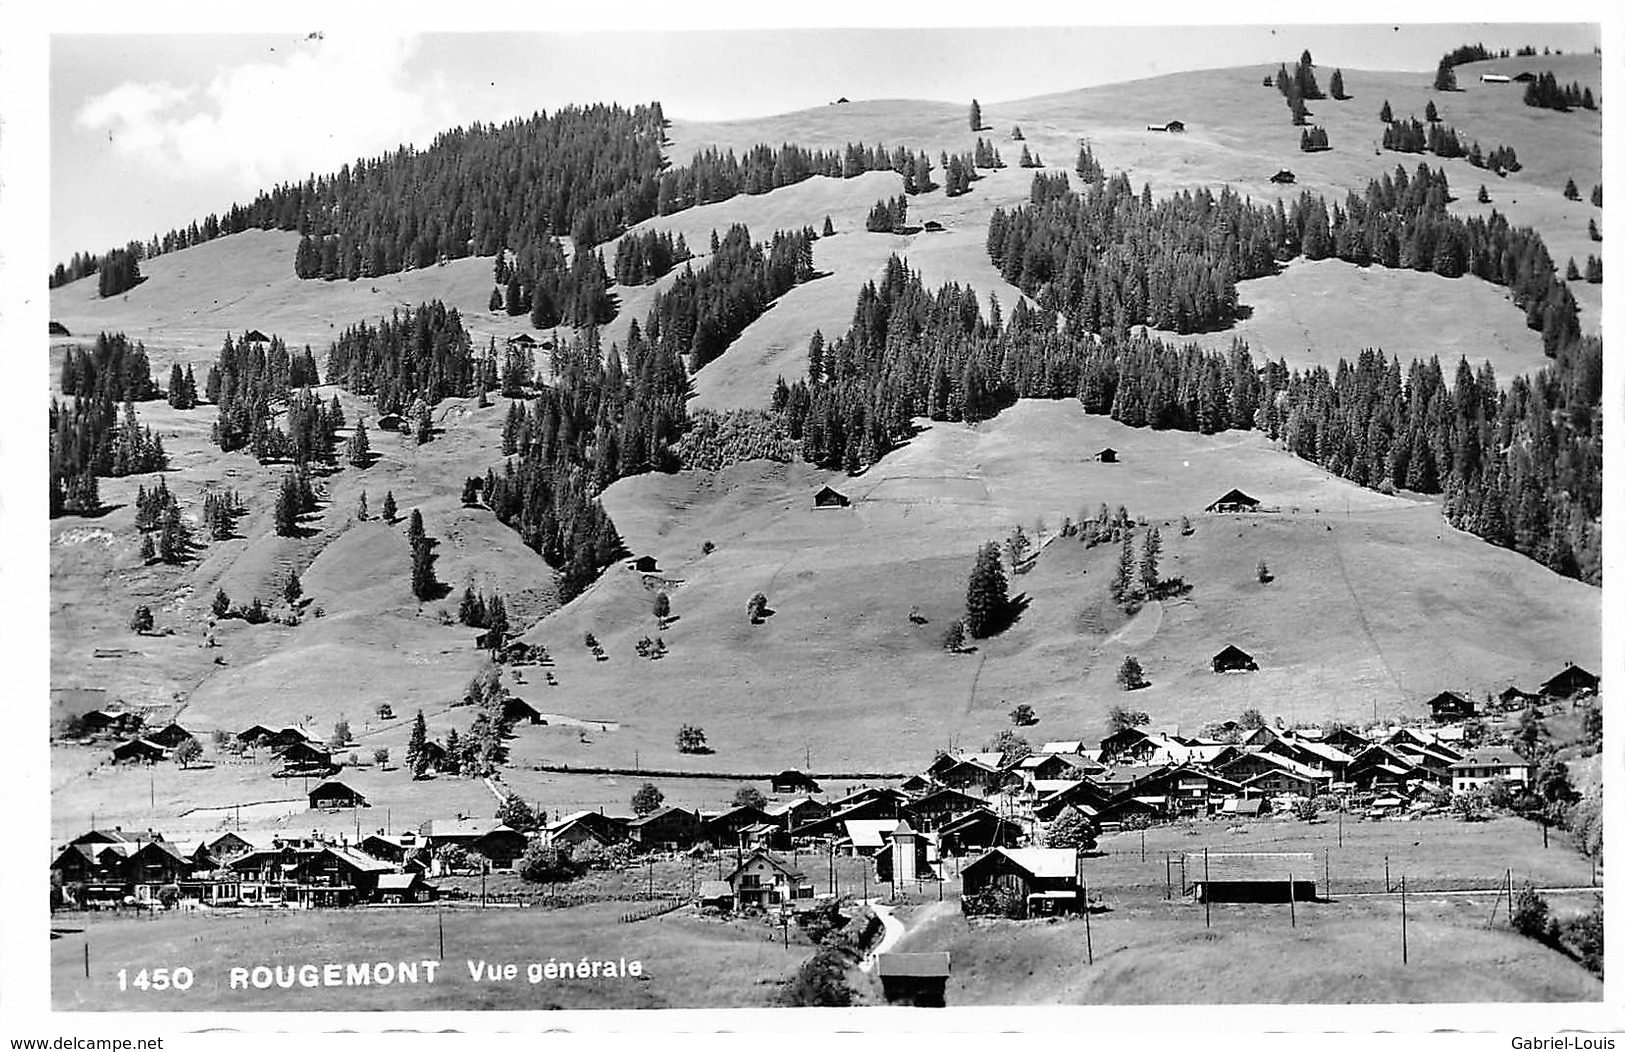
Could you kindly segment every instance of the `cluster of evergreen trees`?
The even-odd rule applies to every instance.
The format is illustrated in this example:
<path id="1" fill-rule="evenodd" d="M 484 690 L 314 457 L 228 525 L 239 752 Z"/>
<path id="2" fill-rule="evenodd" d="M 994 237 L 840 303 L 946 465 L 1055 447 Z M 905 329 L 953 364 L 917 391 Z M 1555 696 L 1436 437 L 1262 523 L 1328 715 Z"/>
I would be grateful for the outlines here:
<path id="1" fill-rule="evenodd" d="M 288 471 L 281 482 L 274 508 L 274 529 L 277 536 L 294 537 L 299 535 L 299 518 L 318 509 L 318 502 L 308 469 L 301 465 Z"/>
<path id="2" fill-rule="evenodd" d="M 892 170 L 906 177 L 912 167 L 917 190 L 930 188 L 930 167 L 928 158 L 901 147 L 891 151 L 883 144 L 868 146 L 860 141 L 838 150 L 811 151 L 788 143 L 775 148 L 761 143 L 739 156 L 731 149 L 723 151 L 711 146 L 696 152 L 688 165 L 661 172 L 658 182 L 657 210 L 660 215 L 668 215 L 699 205 L 727 200 L 741 193 L 760 194 L 819 175 L 835 178 L 851 178 L 866 172 Z"/>
<path id="3" fill-rule="evenodd" d="M 1041 157 L 1035 153 L 1029 151 L 1028 147 L 1024 144 L 1020 155 L 1019 166 L 1025 169 L 1040 168 L 1044 167 Z"/>
<path id="4" fill-rule="evenodd" d="M 1575 107 L 1592 110 L 1597 107 L 1590 87 L 1582 88 L 1576 81 L 1561 87 L 1552 72 L 1548 71 L 1537 75 L 1536 79 L 1527 83 L 1523 101 L 1529 106 L 1566 112 Z"/>
<path id="5" fill-rule="evenodd" d="M 499 594 L 493 592 L 489 595 L 476 593 L 471 585 L 466 587 L 459 605 L 458 619 L 461 624 L 486 630 L 486 647 L 494 652 L 500 652 L 507 637 L 510 626 L 504 602 Z"/>
<path id="6" fill-rule="evenodd" d="M 974 168 L 985 169 L 1002 169 L 1006 167 L 996 147 L 990 142 L 978 136 L 973 155 Z"/>
<path id="7" fill-rule="evenodd" d="M 674 240 L 671 232 L 650 230 L 642 234 L 629 233 L 618 240 L 614 266 L 615 283 L 625 286 L 641 285 L 653 282 L 668 273 L 674 266 L 693 258 L 684 237 L 680 232 Z"/>
<path id="8" fill-rule="evenodd" d="M 466 733 L 459 736 L 454 728 L 448 732 L 445 744 L 446 756 L 443 770 L 472 777 L 489 777 L 508 759 L 507 739 L 512 737 L 512 721 L 507 704 L 509 695 L 500 678 L 500 670 L 492 667 L 476 675 L 465 692 L 463 704 L 475 706 L 476 713 Z"/>
<path id="9" fill-rule="evenodd" d="M 150 363 L 144 344 L 139 341 L 132 342 L 121 332 L 110 335 L 104 332 L 97 335 L 94 345 L 70 347 L 66 350 L 59 376 L 61 393 L 68 396 L 81 395 L 110 402 L 145 401 L 159 397 L 159 392 L 152 380 Z"/>
<path id="10" fill-rule="evenodd" d="M 888 233 L 906 224 L 908 205 L 906 195 L 900 195 L 894 198 L 878 200 L 868 213 L 866 221 L 866 229 L 871 232 L 883 232 Z"/>
<path id="11" fill-rule="evenodd" d="M 629 331 L 624 363 L 618 347 L 602 352 L 595 329 L 554 350 L 554 379 L 532 402 L 512 410 L 504 428 L 504 451 L 514 453 L 500 471 L 488 471 L 482 489 L 486 503 L 499 520 L 517 531 L 524 542 L 560 571 L 562 599 L 574 598 L 623 552 L 621 540 L 596 495 L 617 478 L 653 470 L 675 470 L 679 460 L 673 449 L 687 427 L 686 403 L 690 386 L 677 348 L 645 339 L 635 322 Z"/>
<path id="12" fill-rule="evenodd" d="M 319 382 L 315 361 L 307 346 L 301 354 L 291 355 L 280 338 L 273 336 L 268 345 L 245 337 L 234 341 L 228 333 L 215 363 L 211 366 L 205 382 L 206 397 L 218 406 L 218 415 L 212 431 L 212 440 L 225 452 L 241 449 L 266 432 L 275 406 L 286 401 L 290 388 L 309 386 Z"/>
<path id="13" fill-rule="evenodd" d="M 986 238 L 989 254 L 1003 276 L 1045 307 L 1063 310 L 1088 329 L 1144 323 L 1185 333 L 1221 326 L 1234 318 L 1237 280 L 1273 273 L 1286 233 L 1285 215 L 1246 202 L 1227 188 L 1216 197 L 1209 191 L 1185 192 L 1152 204 L 1149 185 L 1137 196 L 1123 174 L 1090 184 L 1083 194 L 1067 191 L 1063 176 L 1035 177 L 1033 203 L 1013 210 L 995 209 Z"/>
<path id="14" fill-rule="evenodd" d="M 105 298 L 118 295 L 134 287 L 144 280 L 139 267 L 139 248 L 133 245 L 127 248 L 115 249 L 102 258 L 96 270 L 98 277 L 98 296 Z"/>
<path id="15" fill-rule="evenodd" d="M 667 290 L 655 296 L 647 317 L 645 338 L 666 353 L 691 355 L 690 369 L 695 372 L 722 353 L 733 340 L 775 300 L 797 284 L 813 278 L 812 245 L 817 236 L 809 227 L 797 232 L 776 231 L 770 243 L 751 243 L 749 228 L 735 223 L 720 240 L 713 230 L 710 257 L 702 268 L 685 267 Z"/>
<path id="16" fill-rule="evenodd" d="M 1328 134 L 1322 126 L 1316 125 L 1304 130 L 1300 137 L 1300 150 L 1304 152 L 1319 152 L 1331 149 Z"/>
<path id="17" fill-rule="evenodd" d="M 393 310 L 388 318 L 381 318 L 376 326 L 361 322 L 344 330 L 328 349 L 325 379 L 357 395 L 371 395 L 380 414 L 391 415 L 407 411 L 416 399 L 433 406 L 446 397 L 465 397 L 473 394 L 482 368 L 471 349 L 471 343 L 457 310 L 436 300 L 413 309 Z"/>
<path id="18" fill-rule="evenodd" d="M 567 263 L 561 246 L 555 238 L 542 238 L 519 249 L 510 263 L 507 251 L 499 251 L 494 270 L 498 287 L 492 291 L 490 310 L 505 309 L 510 316 L 529 314 L 534 328 L 550 328 L 563 324 L 581 327 L 606 323 L 614 317 L 615 305 L 608 292 L 610 282 L 601 254 L 578 247 Z"/>
<path id="19" fill-rule="evenodd" d="M 1306 49 L 1290 73 L 1283 62 L 1273 80 L 1274 85 L 1282 94 L 1292 115 L 1292 123 L 1296 126 L 1304 125 L 1312 115 L 1305 105 L 1305 100 L 1318 100 L 1326 97 L 1318 85 L 1310 52 Z M 1337 80 L 1341 84 L 1340 72 Z"/>
<path id="20" fill-rule="evenodd" d="M 179 363 L 173 363 L 167 393 L 168 402 L 172 408 L 183 410 L 195 408 L 198 404 L 198 392 L 191 365 L 187 364 L 184 373 Z"/>
<path id="21" fill-rule="evenodd" d="M 113 477 L 165 471 L 169 463 L 160 437 L 138 423 L 133 403 L 125 402 L 121 419 L 111 398 L 104 395 L 77 395 L 69 405 L 52 400 L 48 420 L 50 430 L 49 453 L 50 514 L 54 517 L 66 512 L 89 513 L 100 509 L 97 475 Z"/>
<path id="22" fill-rule="evenodd" d="M 192 545 L 191 531 L 181 518 L 178 503 L 161 475 L 157 485 L 150 491 L 139 485 L 135 502 L 135 526 L 142 533 L 141 557 L 147 564 L 158 560 L 171 565 L 181 563 L 190 552 Z"/>
<path id="23" fill-rule="evenodd" d="M 226 540 L 233 535 L 236 520 L 244 513 L 245 509 L 240 494 L 233 490 L 217 491 L 209 490 L 204 496 L 202 519 L 204 529 L 212 540 Z"/>
<path id="24" fill-rule="evenodd" d="M 967 154 L 957 154 L 949 156 L 945 154 L 943 158 L 944 184 L 945 196 L 950 198 L 960 196 L 968 192 L 971 183 L 981 178 L 977 173 L 974 156 Z"/>

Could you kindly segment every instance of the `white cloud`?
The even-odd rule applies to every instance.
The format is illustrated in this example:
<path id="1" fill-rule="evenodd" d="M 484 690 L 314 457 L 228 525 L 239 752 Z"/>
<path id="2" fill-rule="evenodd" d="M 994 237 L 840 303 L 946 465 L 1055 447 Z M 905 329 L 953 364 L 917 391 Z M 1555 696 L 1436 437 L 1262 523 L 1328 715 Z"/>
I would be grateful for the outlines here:
<path id="1" fill-rule="evenodd" d="M 425 145 L 435 132 L 455 123 L 445 84 L 437 74 L 418 84 L 408 81 L 406 65 L 419 48 L 418 38 L 330 34 L 290 45 L 286 57 L 223 69 L 204 87 L 179 87 L 166 82 L 147 83 L 127 82 L 84 103 L 76 117 L 82 127 L 106 130 L 118 152 L 182 174 L 226 177 L 247 193 L 281 181 L 329 171 L 356 158 L 387 151 L 406 141 Z"/>

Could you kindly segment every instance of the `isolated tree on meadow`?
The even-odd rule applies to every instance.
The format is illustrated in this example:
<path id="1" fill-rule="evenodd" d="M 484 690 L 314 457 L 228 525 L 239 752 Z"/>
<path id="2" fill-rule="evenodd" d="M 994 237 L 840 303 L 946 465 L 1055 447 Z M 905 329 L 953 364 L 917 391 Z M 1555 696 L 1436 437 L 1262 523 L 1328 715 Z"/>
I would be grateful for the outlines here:
<path id="1" fill-rule="evenodd" d="M 1032 754 L 1032 747 L 1026 738 L 1009 729 L 1002 729 L 993 739 L 986 743 L 983 751 L 1001 753 L 1005 763 L 1012 763 Z"/>
<path id="2" fill-rule="evenodd" d="M 656 595 L 653 604 L 653 611 L 655 618 L 663 620 L 670 616 L 671 605 L 668 593 L 660 590 Z"/>
<path id="3" fill-rule="evenodd" d="M 366 521 L 369 516 L 369 511 L 366 491 L 362 490 L 357 506 L 356 517 L 358 521 Z"/>
<path id="4" fill-rule="evenodd" d="M 1438 122 L 1440 119 L 1435 102 L 1430 99 L 1426 104 L 1424 114 L 1425 120 L 1430 123 Z"/>
<path id="5" fill-rule="evenodd" d="M 392 524 L 396 521 L 398 509 L 392 491 L 387 491 L 381 509 L 384 520 L 388 523 Z"/>
<path id="6" fill-rule="evenodd" d="M 130 624 L 131 630 L 137 633 L 147 633 L 153 631 L 155 622 L 153 614 L 149 606 L 143 604 L 135 608 Z"/>
<path id="7" fill-rule="evenodd" d="M 226 617 L 231 608 L 229 596 L 222 589 L 218 589 L 211 605 L 211 611 L 214 617 L 218 619 Z"/>
<path id="8" fill-rule="evenodd" d="M 303 594 L 302 585 L 297 571 L 291 571 L 284 585 L 283 594 L 284 598 L 289 605 L 296 605 Z"/>
<path id="9" fill-rule="evenodd" d="M 1477 201 L 1482 204 L 1486 204 L 1491 203 L 1491 198 L 1485 185 L 1481 184 L 1477 193 Z"/>
<path id="10" fill-rule="evenodd" d="M 1270 582 L 1273 578 L 1265 559 L 1260 558 L 1257 562 L 1255 569 L 1255 575 L 1258 582 L 1262 584 Z"/>
<path id="11" fill-rule="evenodd" d="M 982 129 L 982 115 L 979 103 L 974 97 L 971 101 L 969 111 L 969 120 L 970 130 L 974 131 L 978 131 Z"/>
<path id="12" fill-rule="evenodd" d="M 1027 703 L 1020 703 L 1013 708 L 1009 714 L 1012 723 L 1018 726 L 1029 726 L 1037 723 L 1038 719 L 1032 706 Z"/>
<path id="13" fill-rule="evenodd" d="M 406 750 L 406 765 L 411 771 L 414 780 L 423 779 L 428 769 L 427 739 L 427 730 L 423 711 L 419 709 L 413 721 Z"/>
<path id="14" fill-rule="evenodd" d="M 1117 680 L 1121 688 L 1130 691 L 1143 688 L 1148 685 L 1142 668 L 1136 657 L 1129 655 L 1124 658 L 1117 674 Z"/>
<path id="15" fill-rule="evenodd" d="M 1161 545 L 1160 530 L 1154 525 L 1148 532 L 1143 545 L 1139 568 L 1139 574 L 1142 586 L 1148 595 L 1154 596 L 1160 583 L 1159 568 Z"/>
<path id="16" fill-rule="evenodd" d="M 1392 123 L 1394 118 L 1389 101 L 1385 99 L 1382 105 L 1379 115 L 1379 119 L 1385 124 Z"/>
<path id="17" fill-rule="evenodd" d="M 676 744 L 680 753 L 690 754 L 709 752 L 704 731 L 698 726 L 683 724 L 676 734 Z"/>
<path id="18" fill-rule="evenodd" d="M 1595 184 L 1590 195 L 1590 203 L 1596 207 L 1602 207 L 1603 199 L 1603 190 L 1601 184 Z"/>
<path id="19" fill-rule="evenodd" d="M 834 236 L 836 232 L 834 225 L 830 216 L 826 215 L 823 225 L 822 234 L 825 237 Z"/>
<path id="20" fill-rule="evenodd" d="M 1241 730 L 1250 732 L 1266 726 L 1266 722 L 1260 711 L 1255 708 L 1250 708 L 1242 712 L 1236 723 Z"/>
<path id="21" fill-rule="evenodd" d="M 1150 715 L 1142 710 L 1132 710 L 1119 705 L 1112 705 L 1108 711 L 1106 725 L 1106 734 L 1111 735 L 1123 730 L 1146 725 L 1150 722 Z"/>
<path id="22" fill-rule="evenodd" d="M 1114 601 L 1120 605 L 1127 601 L 1132 591 L 1134 564 L 1134 556 L 1131 536 L 1125 532 L 1122 538 L 1116 570 L 1112 581 L 1111 592 Z"/>
<path id="23" fill-rule="evenodd" d="M 1440 59 L 1433 84 L 1433 90 L 1437 91 L 1446 92 L 1457 90 L 1457 82 L 1453 66 L 1448 56 Z"/>
<path id="24" fill-rule="evenodd" d="M 1579 192 L 1576 184 L 1573 178 L 1569 177 L 1566 182 L 1563 193 L 1566 199 L 1575 201 L 1579 200 Z"/>
<path id="25" fill-rule="evenodd" d="M 1340 68 L 1337 68 L 1332 75 L 1329 85 L 1331 97 L 1335 100 L 1346 100 L 1349 96 L 1345 93 L 1343 76 Z"/>
<path id="26" fill-rule="evenodd" d="M 1000 560 L 999 544 L 991 541 L 984 544 L 980 549 L 967 586 L 965 629 L 971 637 L 979 639 L 988 637 L 1002 628 L 1008 611 L 1008 586 Z"/>
<path id="27" fill-rule="evenodd" d="M 965 634 L 963 619 L 955 619 L 949 623 L 944 632 L 942 643 L 943 648 L 951 652 L 958 652 L 964 648 Z"/>
<path id="28" fill-rule="evenodd" d="M 499 805 L 495 813 L 496 820 L 512 829 L 522 833 L 529 833 L 539 828 L 543 823 L 536 810 L 516 793 L 510 793 Z"/>
<path id="29" fill-rule="evenodd" d="M 640 817 L 651 813 L 659 809 L 664 800 L 664 795 L 654 784 L 645 782 L 633 795 L 630 802 L 634 814 Z"/>

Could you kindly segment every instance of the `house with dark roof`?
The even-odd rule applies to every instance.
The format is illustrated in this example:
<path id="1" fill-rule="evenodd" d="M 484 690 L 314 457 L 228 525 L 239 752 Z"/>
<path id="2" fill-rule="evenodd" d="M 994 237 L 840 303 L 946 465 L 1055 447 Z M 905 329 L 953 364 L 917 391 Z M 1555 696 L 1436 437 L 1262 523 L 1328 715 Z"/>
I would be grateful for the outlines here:
<path id="1" fill-rule="evenodd" d="M 316 747 L 304 741 L 295 741 L 277 750 L 275 754 L 283 763 L 283 767 L 278 776 L 287 777 L 326 775 L 336 769 L 331 755 L 327 750 Z"/>
<path id="2" fill-rule="evenodd" d="M 1211 659 L 1211 666 L 1214 673 L 1221 673 L 1237 671 L 1258 671 L 1258 665 L 1252 656 L 1234 645 L 1228 645 Z"/>
<path id="3" fill-rule="evenodd" d="M 642 555 L 632 559 L 630 565 L 634 571 L 642 573 L 658 573 L 658 563 L 656 557 L 649 555 Z"/>
<path id="4" fill-rule="evenodd" d="M 1476 705 L 1469 699 L 1453 691 L 1442 691 L 1427 702 L 1432 718 L 1437 722 L 1444 723 L 1471 718 L 1477 715 Z"/>
<path id="5" fill-rule="evenodd" d="M 513 724 L 528 723 L 532 725 L 545 725 L 546 721 L 538 710 L 522 699 L 509 694 L 505 699 L 503 709 L 504 718 Z"/>
<path id="6" fill-rule="evenodd" d="M 813 898 L 813 886 L 805 874 L 764 850 L 756 850 L 725 877 L 739 908 L 755 907 L 762 908 Z"/>
<path id="7" fill-rule="evenodd" d="M 1569 664 L 1559 673 L 1540 685 L 1539 694 L 1545 698 L 1567 700 L 1583 695 L 1596 693 L 1600 685 L 1599 677 L 1577 665 Z"/>
<path id="8" fill-rule="evenodd" d="M 827 485 L 816 492 L 814 496 L 814 509 L 837 508 L 842 508 L 850 506 L 850 499 Z"/>
<path id="9" fill-rule="evenodd" d="M 506 342 L 508 346 L 523 349 L 529 349 L 538 346 L 538 341 L 528 333 L 521 333 L 517 335 L 509 337 Z"/>
<path id="10" fill-rule="evenodd" d="M 809 776 L 795 769 L 787 769 L 770 778 L 771 790 L 774 794 L 803 794 L 814 795 L 821 794 L 822 790 L 818 782 Z"/>
<path id="11" fill-rule="evenodd" d="M 936 829 L 953 818 L 984 806 L 982 799 L 949 787 L 943 786 L 924 795 L 904 807 L 906 817 L 913 821 L 918 828 L 928 831 Z"/>
<path id="12" fill-rule="evenodd" d="M 156 763 L 166 758 L 168 754 L 164 748 L 155 743 L 143 738 L 135 738 L 116 746 L 112 751 L 112 760 L 116 763 Z"/>
<path id="13" fill-rule="evenodd" d="M 979 807 L 944 824 L 938 831 L 939 852 L 955 855 L 984 852 L 996 847 L 1013 847 L 1020 843 L 1024 833 L 1021 825 L 1013 820 L 1002 817 L 986 807 Z"/>
<path id="14" fill-rule="evenodd" d="M 195 736 L 177 723 L 172 722 L 159 730 L 145 734 L 146 739 L 166 749 L 174 749 L 187 740 L 195 740 Z"/>
<path id="15" fill-rule="evenodd" d="M 1118 451 L 1110 447 L 1105 447 L 1095 453 L 1093 459 L 1101 463 L 1118 463 Z"/>
<path id="16" fill-rule="evenodd" d="M 1314 901 L 1316 894 L 1316 858 L 1311 852 L 1187 852 L 1182 857 L 1182 864 L 1189 890 L 1197 902 L 1261 902 Z"/>
<path id="17" fill-rule="evenodd" d="M 718 847 L 733 847 L 739 844 L 741 832 L 748 827 L 773 823 L 772 817 L 762 808 L 747 804 L 732 808 L 719 814 L 703 818 L 703 836 Z"/>
<path id="18" fill-rule="evenodd" d="M 671 806 L 665 806 L 628 822 L 629 840 L 645 849 L 654 850 L 688 849 L 699 841 L 704 831 L 702 819 L 698 813 Z"/>
<path id="19" fill-rule="evenodd" d="M 1246 494 L 1238 489 L 1232 489 L 1205 508 L 1206 512 L 1220 513 L 1253 511 L 1260 505 L 1261 501 Z"/>
<path id="20" fill-rule="evenodd" d="M 473 819 L 460 817 L 453 819 L 434 819 L 424 822 L 419 829 L 420 840 L 432 852 L 447 845 L 456 845 L 488 862 L 494 869 L 511 869 L 528 845 L 528 838 L 522 833 L 493 819 Z"/>
<path id="21" fill-rule="evenodd" d="M 429 884 L 420 869 L 397 873 L 385 872 L 377 875 L 373 897 L 373 901 L 389 904 L 404 904 L 430 901 L 435 898 L 436 889 Z"/>
<path id="22" fill-rule="evenodd" d="M 1538 703 L 1540 698 L 1539 694 L 1526 692 L 1515 686 L 1509 686 L 1496 696 L 1496 700 L 1503 711 L 1520 711 L 1531 703 Z"/>
<path id="23" fill-rule="evenodd" d="M 252 748 L 270 743 L 275 736 L 276 732 L 262 725 L 257 724 L 250 727 L 236 735 L 236 740 L 246 747 Z"/>
<path id="24" fill-rule="evenodd" d="M 239 343 L 269 343 L 271 339 L 258 329 L 251 329 L 240 338 Z"/>
<path id="25" fill-rule="evenodd" d="M 324 810 L 365 807 L 369 806 L 364 796 L 341 781 L 323 782 L 308 792 L 309 809 L 314 810 Z"/>
<path id="26" fill-rule="evenodd" d="M 962 894 L 966 896 L 979 895 L 999 887 L 1012 892 L 1024 903 L 1028 914 L 1077 910 L 1083 907 L 1079 876 L 1077 850 L 1069 848 L 1001 848 L 992 850 L 964 866 L 961 871 Z"/>
<path id="27" fill-rule="evenodd" d="M 1276 184 L 1290 184 L 1295 183 L 1295 175 L 1292 171 L 1285 169 L 1281 169 L 1269 178 L 1270 182 Z"/>
<path id="28" fill-rule="evenodd" d="M 592 811 L 577 811 L 545 826 L 542 835 L 547 844 L 572 847 L 588 841 L 595 842 L 601 846 L 608 846 L 628 839 L 627 820 Z"/>
<path id="29" fill-rule="evenodd" d="M 887 1004 L 927 1008 L 945 1006 L 945 988 L 950 972 L 950 954 L 945 951 L 932 952 L 902 953 L 891 952 L 878 954 L 874 973 L 879 977 Z"/>

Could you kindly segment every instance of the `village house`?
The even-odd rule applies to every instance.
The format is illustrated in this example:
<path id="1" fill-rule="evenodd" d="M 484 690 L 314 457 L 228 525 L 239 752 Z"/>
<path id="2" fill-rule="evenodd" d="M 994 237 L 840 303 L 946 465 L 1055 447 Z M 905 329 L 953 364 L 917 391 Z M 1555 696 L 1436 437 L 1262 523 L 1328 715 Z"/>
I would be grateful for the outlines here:
<path id="1" fill-rule="evenodd" d="M 545 826 L 542 832 L 543 842 L 554 846 L 575 847 L 587 842 L 594 842 L 603 848 L 628 839 L 627 820 L 608 816 L 595 811 L 577 811 Z"/>
<path id="2" fill-rule="evenodd" d="M 1560 672 L 1539 686 L 1539 694 L 1544 698 L 1558 700 L 1571 700 L 1578 697 L 1596 693 L 1600 685 L 1600 678 L 1577 665 L 1569 664 Z"/>
<path id="3" fill-rule="evenodd" d="M 1509 747 L 1477 748 L 1450 765 L 1451 789 L 1456 792 L 1468 792 L 1498 781 L 1510 784 L 1528 785 L 1529 779 L 1529 763 Z"/>
<path id="4" fill-rule="evenodd" d="M 1233 645 L 1228 645 L 1211 659 L 1211 666 L 1214 673 L 1222 673 L 1236 671 L 1258 671 L 1258 665 L 1250 654 Z"/>
<path id="5" fill-rule="evenodd" d="M 1077 850 L 1069 848 L 996 848 L 964 866 L 961 871 L 962 893 L 967 896 L 979 895 L 996 888 L 1005 888 L 1020 898 L 1029 914 L 1078 910 L 1083 907 Z"/>
<path id="6" fill-rule="evenodd" d="M 436 897 L 436 889 L 428 883 L 421 871 L 415 870 L 407 872 L 382 873 L 377 876 L 374 899 L 378 902 L 388 904 L 406 904 L 431 901 Z"/>
<path id="7" fill-rule="evenodd" d="M 422 843 L 435 855 L 443 847 L 455 845 L 484 860 L 496 869 L 511 869 L 529 844 L 525 835 L 493 819 L 473 819 L 460 817 L 453 819 L 433 819 L 423 823 L 418 831 Z"/>
<path id="8" fill-rule="evenodd" d="M 717 847 L 732 847 L 740 844 L 740 834 L 747 827 L 765 824 L 772 826 L 772 817 L 762 808 L 747 804 L 732 808 L 719 814 L 703 817 L 703 837 Z"/>
<path id="9" fill-rule="evenodd" d="M 821 795 L 822 790 L 818 783 L 809 776 L 797 770 L 787 769 L 772 777 L 770 781 L 771 791 L 776 794 Z"/>
<path id="10" fill-rule="evenodd" d="M 696 902 L 702 908 L 715 909 L 727 912 L 733 908 L 733 891 L 727 880 L 702 880 L 696 891 Z"/>
<path id="11" fill-rule="evenodd" d="M 1093 459 L 1098 462 L 1108 464 L 1113 464 L 1118 462 L 1118 451 L 1110 447 L 1106 447 L 1096 452 Z"/>
<path id="12" fill-rule="evenodd" d="M 829 812 L 825 805 L 806 797 L 795 797 L 781 802 L 770 802 L 765 809 L 770 821 L 774 822 L 788 834 L 797 834 L 800 828 L 823 817 Z"/>
<path id="13" fill-rule="evenodd" d="M 907 815 L 923 830 L 936 829 L 953 818 L 983 806 L 982 799 L 950 788 L 943 787 L 927 794 L 907 805 L 905 809 Z"/>
<path id="14" fill-rule="evenodd" d="M 1442 691 L 1427 702 L 1431 715 L 1435 722 L 1446 723 L 1472 718 L 1477 715 L 1476 705 L 1472 701 L 1453 691 Z"/>
<path id="15" fill-rule="evenodd" d="M 755 851 L 725 877 L 735 902 L 740 909 L 751 907 L 766 908 L 814 897 L 812 884 L 803 873 L 788 866 L 784 862 L 765 851 Z"/>
<path id="16" fill-rule="evenodd" d="M 504 699 L 503 718 L 513 724 L 527 723 L 533 725 L 546 725 L 546 721 L 538 710 L 521 698 L 510 695 Z"/>
<path id="17" fill-rule="evenodd" d="M 1014 820 L 1002 817 L 984 807 L 964 814 L 943 825 L 938 831 L 938 844 L 940 853 L 958 856 L 973 853 L 981 853 L 996 847 L 1015 847 L 1026 836 L 1022 826 Z"/>
<path id="18" fill-rule="evenodd" d="M 177 723 L 172 722 L 157 731 L 148 733 L 143 736 L 146 740 L 156 744 L 167 750 L 171 750 L 176 748 L 186 741 L 195 739 L 191 733 Z"/>
<path id="19" fill-rule="evenodd" d="M 628 822 L 629 840 L 646 850 L 681 850 L 689 848 L 699 841 L 703 833 L 703 823 L 698 813 L 671 806 L 665 806 Z"/>
<path id="20" fill-rule="evenodd" d="M 1292 171 L 1285 169 L 1280 169 L 1278 172 L 1271 176 L 1269 182 L 1276 184 L 1290 184 L 1295 183 L 1295 175 Z"/>
<path id="21" fill-rule="evenodd" d="M 855 857 L 873 857 L 884 849 L 890 837 L 902 820 L 894 818 L 881 819 L 857 819 L 844 821 L 841 826 L 843 834 L 836 842 L 837 850 Z"/>
<path id="22" fill-rule="evenodd" d="M 156 763 L 165 759 L 169 753 L 163 747 L 144 738 L 134 738 L 115 747 L 112 751 L 112 759 L 114 763 Z"/>
<path id="23" fill-rule="evenodd" d="M 364 796 L 341 781 L 329 781 L 317 786 L 308 793 L 309 809 L 314 810 L 329 810 L 364 807 L 369 806 Z"/>

